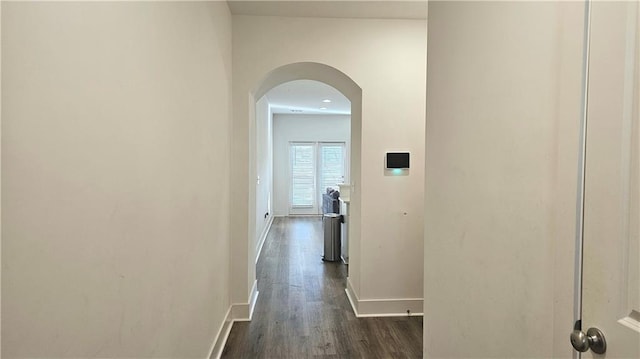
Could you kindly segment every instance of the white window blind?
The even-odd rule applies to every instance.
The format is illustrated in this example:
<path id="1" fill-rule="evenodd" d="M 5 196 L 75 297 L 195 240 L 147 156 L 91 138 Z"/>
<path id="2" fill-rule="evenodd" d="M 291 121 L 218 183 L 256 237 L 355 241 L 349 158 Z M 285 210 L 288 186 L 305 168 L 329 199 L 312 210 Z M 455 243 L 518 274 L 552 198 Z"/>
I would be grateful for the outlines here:
<path id="1" fill-rule="evenodd" d="M 315 190 L 315 170 L 314 168 L 315 148 L 314 144 L 297 144 L 293 143 L 290 145 L 291 167 L 291 191 L 292 189 L 291 203 L 292 207 L 310 207 L 314 206 Z"/>
<path id="2" fill-rule="evenodd" d="M 320 143 L 320 162 L 321 166 L 319 174 L 320 176 L 320 190 L 324 191 L 327 187 L 331 187 L 337 190 L 338 188 L 337 183 L 344 183 L 344 166 L 345 162 L 344 157 L 344 144 L 332 144 Z"/>

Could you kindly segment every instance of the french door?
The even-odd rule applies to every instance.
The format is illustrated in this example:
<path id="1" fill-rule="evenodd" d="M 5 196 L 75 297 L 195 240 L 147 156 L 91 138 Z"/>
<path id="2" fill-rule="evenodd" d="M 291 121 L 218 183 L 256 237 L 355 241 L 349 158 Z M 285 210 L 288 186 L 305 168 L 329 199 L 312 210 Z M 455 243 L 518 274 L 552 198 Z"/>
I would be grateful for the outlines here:
<path id="1" fill-rule="evenodd" d="M 290 142 L 289 147 L 290 160 L 289 165 L 289 215 L 322 214 L 322 195 L 328 187 L 338 189 L 338 184 L 346 182 L 346 171 L 347 165 L 346 146 L 345 142 Z"/>

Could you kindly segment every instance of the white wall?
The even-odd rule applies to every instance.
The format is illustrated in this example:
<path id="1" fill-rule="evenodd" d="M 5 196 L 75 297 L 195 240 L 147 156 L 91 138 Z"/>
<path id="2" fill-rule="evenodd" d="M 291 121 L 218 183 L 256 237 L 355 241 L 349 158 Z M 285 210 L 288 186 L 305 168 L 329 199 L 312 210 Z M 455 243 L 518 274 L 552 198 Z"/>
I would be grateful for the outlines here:
<path id="1" fill-rule="evenodd" d="M 418 298 L 420 308 L 412 307 L 412 311 L 421 310 L 423 265 L 423 205 L 424 173 L 421 165 L 412 168 L 409 176 L 384 176 L 384 154 L 387 150 L 404 149 L 411 152 L 413 164 L 423 163 L 424 146 L 426 47 L 425 21 L 416 20 L 380 20 L 233 16 L 234 112 L 232 150 L 239 160 L 249 162 L 247 167 L 232 168 L 232 212 L 238 214 L 233 220 L 232 277 L 239 282 L 233 286 L 233 301 L 246 302 L 255 276 L 254 255 L 247 246 L 249 220 L 246 214 L 251 213 L 252 187 L 246 181 L 255 160 L 249 149 L 254 125 L 250 112 L 251 96 L 270 71 L 288 64 L 305 61 L 322 63 L 339 69 L 362 88 L 362 141 L 353 141 L 359 152 L 362 148 L 361 173 L 352 173 L 352 178 L 362 178 L 362 183 L 356 183 L 355 189 L 361 197 L 361 223 L 353 223 L 363 241 L 361 247 L 354 240 L 350 260 L 350 282 L 359 299 L 382 300 L 385 306 L 388 299 Z M 404 303 L 394 309 L 404 312 Z M 352 148 L 352 158 L 358 156 Z"/>
<path id="2" fill-rule="evenodd" d="M 273 153 L 274 185 L 274 214 L 278 216 L 285 216 L 289 214 L 289 198 L 290 194 L 289 185 L 289 142 L 296 141 L 307 141 L 346 142 L 347 152 L 350 144 L 350 116 L 340 115 L 295 115 L 275 114 L 273 122 L 273 139 L 274 149 Z"/>
<path id="3" fill-rule="evenodd" d="M 268 223 L 273 214 L 271 206 L 272 198 L 272 115 L 268 100 L 265 96 L 256 102 L 256 154 L 257 178 L 255 179 L 256 187 L 256 225 L 254 237 L 255 238 L 254 247 L 259 250 L 261 236 L 263 240 L 264 232 L 267 228 Z"/>
<path id="4" fill-rule="evenodd" d="M 429 2 L 428 77 L 426 143 L 425 284 L 424 354 L 428 358 L 570 358 L 572 350 L 567 337 L 573 328 L 572 317 L 575 208 L 580 101 L 583 3 L 542 2 Z"/>
<path id="5" fill-rule="evenodd" d="M 225 2 L 176 3 L 56 2 L 15 2 L 2 4 L 2 356 L 6 358 L 29 357 L 70 357 L 205 358 L 229 308 L 229 198 L 228 193 L 231 68 L 231 18 Z"/>
<path id="6" fill-rule="evenodd" d="M 2 100 L 2 86 L 0 86 L 0 170 L 2 167 L 2 132 L 1 127 Z M 2 207 L 0 204 L 0 288 L 3 286 L 1 284 L 2 282 L 1 270 L 2 266 L 2 252 L 1 248 L 2 238 Z M 2 79 L 2 68 L 1 64 L 2 54 L 2 48 L 1 44 L 2 34 L 2 2 L 0 2 L 0 79 Z M 2 335 L 1 324 L 0 327 L 0 358 L 2 351 Z M 2 313 L 1 309 L 2 295 L 0 290 L 0 325 L 2 322 Z M 2 176 L 0 176 L 0 188 L 2 187 Z M 1 203 L 2 193 L 0 189 L 0 203 Z"/>
<path id="7" fill-rule="evenodd" d="M 2 86 L 0 86 L 0 173 L 2 166 L 2 125 Z M 2 278 L 1 274 L 2 268 L 2 249 L 1 251 L 2 243 L 2 206 L 0 205 L 0 289 L 2 286 Z M 2 54 L 2 48 L 1 44 L 2 34 L 2 2 L 0 2 L 0 79 L 2 79 L 2 68 L 1 64 Z M 0 292 L 0 325 L 2 322 L 2 312 L 1 308 L 2 298 L 1 289 Z M 1 324 L 0 327 L 0 358 L 2 351 L 2 335 Z M 2 187 L 2 176 L 0 176 L 0 188 Z M 0 191 L 0 204 L 2 199 L 2 193 L 1 188 Z"/>

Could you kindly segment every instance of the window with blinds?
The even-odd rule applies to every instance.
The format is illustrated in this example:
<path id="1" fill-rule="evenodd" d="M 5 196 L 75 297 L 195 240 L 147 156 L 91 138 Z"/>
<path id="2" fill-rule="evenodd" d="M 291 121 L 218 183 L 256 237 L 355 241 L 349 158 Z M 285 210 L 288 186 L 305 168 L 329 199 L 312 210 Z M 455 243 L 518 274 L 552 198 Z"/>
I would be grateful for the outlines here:
<path id="1" fill-rule="evenodd" d="M 338 190 L 339 188 L 337 184 L 344 182 L 344 144 L 333 144 L 319 143 L 320 153 L 320 166 L 319 170 L 320 184 L 320 191 L 325 190 L 328 186 Z"/>
<path id="2" fill-rule="evenodd" d="M 322 196 L 328 187 L 338 189 L 338 184 L 345 181 L 346 156 L 345 151 L 345 143 L 341 142 L 290 142 L 290 206 L 295 214 L 314 214 L 321 213 L 320 205 Z"/>
<path id="3" fill-rule="evenodd" d="M 315 190 L 315 162 L 314 164 L 315 144 L 292 143 L 290 146 L 291 164 L 291 207 L 310 207 L 314 206 Z"/>

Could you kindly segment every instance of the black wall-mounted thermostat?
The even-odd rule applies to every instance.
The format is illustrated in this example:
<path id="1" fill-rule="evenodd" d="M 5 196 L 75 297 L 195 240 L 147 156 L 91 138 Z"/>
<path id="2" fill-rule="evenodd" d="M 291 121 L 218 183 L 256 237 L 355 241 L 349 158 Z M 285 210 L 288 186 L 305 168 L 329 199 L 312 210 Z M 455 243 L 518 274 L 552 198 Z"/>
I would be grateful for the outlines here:
<path id="1" fill-rule="evenodd" d="M 386 169 L 409 169 L 410 165 L 410 156 L 409 152 L 386 152 Z"/>

